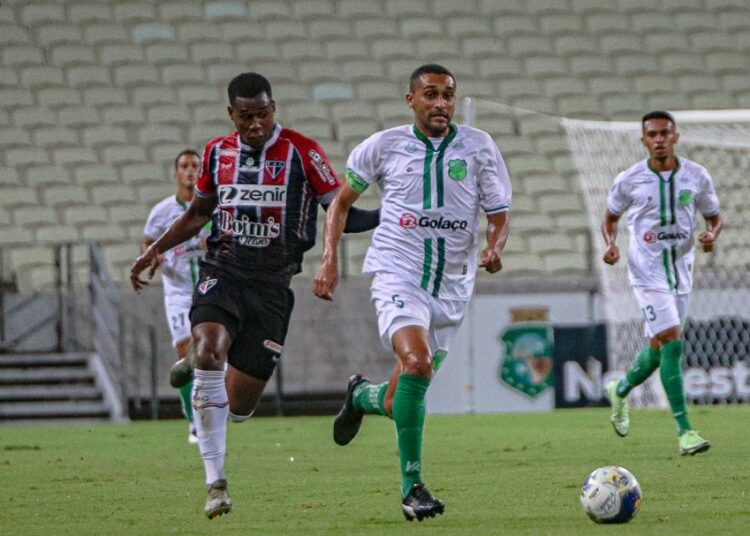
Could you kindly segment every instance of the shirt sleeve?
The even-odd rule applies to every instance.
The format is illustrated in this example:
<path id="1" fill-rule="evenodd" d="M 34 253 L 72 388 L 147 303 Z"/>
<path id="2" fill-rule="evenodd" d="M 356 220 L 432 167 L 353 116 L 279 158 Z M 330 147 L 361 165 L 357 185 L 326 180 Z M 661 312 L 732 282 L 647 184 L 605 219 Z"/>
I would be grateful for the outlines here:
<path id="1" fill-rule="evenodd" d="M 380 132 L 371 136 L 356 146 L 349 156 L 347 161 L 346 180 L 350 187 L 358 193 L 362 193 L 372 184 L 378 180 L 379 176 L 381 156 Z"/>
<path id="2" fill-rule="evenodd" d="M 717 196 L 712 178 L 708 172 L 704 170 L 700 183 L 700 190 L 695 200 L 696 207 L 704 217 L 712 217 L 719 213 L 720 209 L 720 203 Z"/>
<path id="3" fill-rule="evenodd" d="M 490 215 L 509 210 L 512 196 L 512 189 L 506 164 L 497 146 L 488 134 L 483 148 L 480 152 L 479 157 L 478 183 L 479 199 L 480 205 L 486 214 Z"/>
<path id="4" fill-rule="evenodd" d="M 164 212 L 165 211 L 159 210 L 159 205 L 153 207 L 146 221 L 144 229 L 144 236 L 152 240 L 156 240 L 163 234 L 166 229 L 165 220 L 163 216 Z"/>
<path id="5" fill-rule="evenodd" d="M 320 144 L 310 139 L 306 139 L 304 145 L 298 147 L 301 154 L 303 168 L 308 181 L 316 197 L 320 200 L 328 199 L 331 193 L 335 191 L 339 186 L 340 182 L 326 154 Z"/>
<path id="6" fill-rule="evenodd" d="M 628 210 L 632 203 L 630 193 L 626 187 L 625 173 L 622 173 L 617 176 L 609 192 L 607 208 L 613 214 L 618 216 L 621 215 Z"/>
<path id="7" fill-rule="evenodd" d="M 204 197 L 210 198 L 216 196 L 216 184 L 214 179 L 216 168 L 218 164 L 218 148 L 219 146 L 218 139 L 210 141 L 205 147 L 202 159 L 201 171 L 198 179 L 195 185 L 195 194 Z"/>

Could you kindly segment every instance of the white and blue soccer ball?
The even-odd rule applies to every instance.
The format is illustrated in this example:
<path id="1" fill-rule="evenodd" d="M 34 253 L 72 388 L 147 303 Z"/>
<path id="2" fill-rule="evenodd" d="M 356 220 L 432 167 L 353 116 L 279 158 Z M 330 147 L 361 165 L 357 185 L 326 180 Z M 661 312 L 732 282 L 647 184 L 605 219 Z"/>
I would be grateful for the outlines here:
<path id="1" fill-rule="evenodd" d="M 598 468 L 587 477 L 581 489 L 580 496 L 580 503 L 583 509 L 594 522 L 601 523 L 625 523 L 633 519 L 639 510 L 642 498 L 642 493 L 640 485 L 632 473 L 621 467 L 612 465 Z"/>

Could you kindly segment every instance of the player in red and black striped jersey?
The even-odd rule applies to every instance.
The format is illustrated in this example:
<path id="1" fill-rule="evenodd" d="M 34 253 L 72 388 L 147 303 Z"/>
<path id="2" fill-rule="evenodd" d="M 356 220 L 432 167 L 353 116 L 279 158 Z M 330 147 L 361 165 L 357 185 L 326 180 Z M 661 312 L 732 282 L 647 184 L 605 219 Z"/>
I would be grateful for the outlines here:
<path id="1" fill-rule="evenodd" d="M 229 103 L 228 112 L 236 128 L 235 133 L 211 140 L 206 147 L 193 201 L 187 211 L 135 261 L 131 270 L 131 282 L 136 292 L 148 283 L 140 278 L 140 273 L 149 266 L 149 276 L 153 276 L 159 254 L 195 235 L 209 219 L 213 219 L 212 232 L 190 314 L 194 344 L 194 372 L 193 405 L 201 455 L 204 461 L 208 496 L 204 512 L 210 518 L 229 512 L 231 507 L 224 470 L 227 418 L 239 423 L 251 416 L 282 352 L 294 300 L 289 284 L 292 276 L 300 271 L 303 254 L 315 244 L 317 205 L 326 208 L 335 195 L 340 183 L 320 145 L 312 139 L 277 124 L 270 82 L 257 73 L 243 73 L 233 79 L 228 86 Z M 370 230 L 379 224 L 379 211 L 360 210 L 349 214 L 345 231 L 352 232 Z"/>

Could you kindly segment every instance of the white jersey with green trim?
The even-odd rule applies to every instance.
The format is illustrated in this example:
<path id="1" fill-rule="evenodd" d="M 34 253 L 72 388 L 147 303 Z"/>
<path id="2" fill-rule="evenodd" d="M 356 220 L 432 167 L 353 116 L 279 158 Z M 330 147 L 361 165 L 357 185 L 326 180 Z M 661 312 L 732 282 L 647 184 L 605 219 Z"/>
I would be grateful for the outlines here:
<path id="1" fill-rule="evenodd" d="M 651 168 L 648 160 L 641 161 L 618 175 L 610 191 L 608 202 L 608 210 L 618 216 L 628 211 L 627 222 L 631 237 L 628 259 L 628 269 L 631 285 L 655 289 L 666 290 L 682 294 L 691 292 L 692 287 L 694 256 L 694 233 L 696 226 L 696 211 L 707 217 L 718 215 L 720 207 L 711 176 L 703 166 L 684 158 L 679 158 L 675 169 L 668 173 L 659 173 Z"/>
<path id="2" fill-rule="evenodd" d="M 365 259 L 363 273 L 370 274 L 385 272 L 400 274 L 435 297 L 457 300 L 469 300 L 473 290 L 477 264 L 479 209 L 490 215 L 508 210 L 511 199 L 511 186 L 506 167 L 499 150 L 488 134 L 472 127 L 451 125 L 447 137 L 430 139 L 413 125 L 403 125 L 376 133 L 357 146 L 347 160 L 347 182 L 360 193 L 374 182 L 380 187 L 382 199 L 380 221 Z"/>
<path id="3" fill-rule="evenodd" d="M 204 252 L 199 239 L 209 236 L 205 227 L 198 235 L 165 252 L 161 267 L 165 298 L 177 295 L 192 295 L 198 280 L 198 260 L 203 257 Z M 186 211 L 189 204 L 181 202 L 175 195 L 171 195 L 158 203 L 153 207 L 146 222 L 144 230 L 144 236 L 152 240 L 156 240 L 170 227 L 172 223 Z"/>

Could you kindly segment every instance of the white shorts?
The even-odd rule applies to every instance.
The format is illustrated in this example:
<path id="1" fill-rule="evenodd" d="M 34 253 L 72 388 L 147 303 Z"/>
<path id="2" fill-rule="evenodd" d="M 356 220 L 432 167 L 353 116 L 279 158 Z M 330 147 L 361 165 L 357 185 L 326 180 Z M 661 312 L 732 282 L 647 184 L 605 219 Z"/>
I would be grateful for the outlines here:
<path id="1" fill-rule="evenodd" d="M 683 326 L 686 319 L 690 297 L 690 294 L 677 294 L 668 291 L 643 287 L 632 287 L 641 308 L 645 321 L 644 333 L 649 339 L 665 330 L 677 326 Z"/>
<path id="2" fill-rule="evenodd" d="M 172 339 L 172 343 L 175 348 L 179 343 L 191 337 L 191 326 L 189 316 L 190 309 L 192 304 L 192 294 L 186 295 L 170 295 L 164 299 L 166 315 Z"/>
<path id="3" fill-rule="evenodd" d="M 468 301 L 438 299 L 396 274 L 377 272 L 374 277 L 371 286 L 371 298 L 376 310 L 381 341 L 388 350 L 393 350 L 392 337 L 397 330 L 407 326 L 420 326 L 428 331 L 430 348 L 435 360 L 433 365 L 436 369 L 444 358 L 465 314 Z"/>

